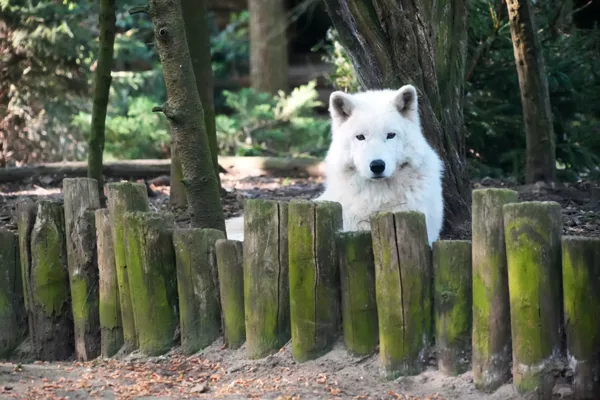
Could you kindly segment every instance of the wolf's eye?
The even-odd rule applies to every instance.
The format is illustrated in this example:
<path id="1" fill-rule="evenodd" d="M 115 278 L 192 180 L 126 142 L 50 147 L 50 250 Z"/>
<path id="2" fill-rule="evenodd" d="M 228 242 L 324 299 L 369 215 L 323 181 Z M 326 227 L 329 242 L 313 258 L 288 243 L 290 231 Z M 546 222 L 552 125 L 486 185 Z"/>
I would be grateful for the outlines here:
<path id="1" fill-rule="evenodd" d="M 387 135 L 387 139 L 393 139 L 396 135 L 396 133 L 388 133 Z"/>
<path id="2" fill-rule="evenodd" d="M 361 134 L 360 134 L 356 136 L 356 140 L 357 138 L 360 142 L 361 141 L 365 140 L 365 136 Z"/>

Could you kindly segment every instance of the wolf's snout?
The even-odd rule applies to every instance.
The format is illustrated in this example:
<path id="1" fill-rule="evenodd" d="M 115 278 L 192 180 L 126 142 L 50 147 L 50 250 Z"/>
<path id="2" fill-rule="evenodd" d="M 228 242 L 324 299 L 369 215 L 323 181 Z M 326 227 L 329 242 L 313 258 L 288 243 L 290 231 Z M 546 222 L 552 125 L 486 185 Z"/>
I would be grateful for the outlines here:
<path id="1" fill-rule="evenodd" d="M 386 165 L 384 161 L 382 160 L 375 160 L 370 163 L 370 170 L 375 174 L 380 174 L 384 172 Z"/>

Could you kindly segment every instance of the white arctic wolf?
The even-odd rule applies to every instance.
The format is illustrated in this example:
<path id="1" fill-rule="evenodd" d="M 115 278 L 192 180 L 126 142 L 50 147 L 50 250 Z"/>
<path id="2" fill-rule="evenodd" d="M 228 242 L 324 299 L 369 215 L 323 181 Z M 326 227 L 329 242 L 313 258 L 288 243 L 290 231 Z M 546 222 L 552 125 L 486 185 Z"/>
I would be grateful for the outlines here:
<path id="1" fill-rule="evenodd" d="M 437 240 L 442 227 L 443 217 L 442 179 L 443 163 L 423 135 L 419 117 L 417 93 L 413 85 L 406 85 L 398 90 L 380 90 L 349 94 L 338 91 L 331 94 L 329 108 L 332 120 L 332 141 L 325 160 L 326 190 L 315 201 L 326 200 L 339 202 L 343 209 L 343 231 L 370 230 L 370 217 L 374 212 L 385 211 L 391 212 L 413 210 L 423 212 L 426 219 L 429 244 Z M 243 216 L 227 220 L 227 232 L 230 239 L 243 240 Z"/>

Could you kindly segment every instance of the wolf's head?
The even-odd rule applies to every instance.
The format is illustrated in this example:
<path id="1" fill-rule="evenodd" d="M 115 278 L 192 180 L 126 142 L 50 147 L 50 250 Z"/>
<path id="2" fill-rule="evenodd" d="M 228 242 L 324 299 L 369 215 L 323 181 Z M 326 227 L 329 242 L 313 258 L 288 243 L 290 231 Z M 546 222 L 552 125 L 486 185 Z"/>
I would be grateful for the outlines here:
<path id="1" fill-rule="evenodd" d="M 397 90 L 368 91 L 351 95 L 338 91 L 331 94 L 329 108 L 332 120 L 332 143 L 327 157 L 330 163 L 349 171 L 355 170 L 362 178 L 373 180 L 392 178 L 397 171 L 408 165 L 418 167 L 422 162 L 428 146 L 422 134 L 419 116 L 417 92 L 414 86 L 406 85 Z"/>

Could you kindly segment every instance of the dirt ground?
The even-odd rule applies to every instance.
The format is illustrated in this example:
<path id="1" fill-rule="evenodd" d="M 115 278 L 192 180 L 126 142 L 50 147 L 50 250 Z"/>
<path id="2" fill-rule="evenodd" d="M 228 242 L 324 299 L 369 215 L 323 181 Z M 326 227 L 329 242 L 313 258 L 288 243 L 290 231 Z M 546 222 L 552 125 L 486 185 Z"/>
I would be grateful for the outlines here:
<path id="1" fill-rule="evenodd" d="M 245 347 L 235 350 L 226 349 L 220 340 L 198 354 L 186 357 L 176 348 L 166 356 L 145 358 L 135 353 L 122 359 L 96 360 L 89 362 L 31 363 L 25 359 L 11 362 L 0 362 L 0 399 L 160 399 L 205 398 L 245 399 L 250 398 L 273 399 L 450 399 L 479 400 L 491 399 L 504 400 L 520 398 L 509 382 L 490 395 L 476 391 L 469 372 L 456 377 L 446 377 L 432 366 L 420 375 L 385 381 L 380 374 L 377 354 L 364 358 L 354 358 L 347 353 L 342 342 L 337 343 L 333 350 L 317 360 L 299 364 L 294 361 L 289 343 L 278 353 L 260 360 L 247 360 Z M 510 187 L 519 191 L 521 200 L 552 200 L 560 203 L 563 210 L 564 234 L 573 235 L 600 236 L 600 200 L 592 198 L 591 191 L 599 184 L 586 182 L 548 186 L 520 186 L 490 179 L 472 183 L 472 187 Z M 245 177 L 222 175 L 223 185 L 228 193 L 222 198 L 226 217 L 242 214 L 244 198 L 259 198 L 288 200 L 294 198 L 313 199 L 323 190 L 323 180 L 310 178 Z M 62 200 L 61 181 L 58 177 L 40 177 L 17 184 L 0 184 L 0 227 L 16 230 L 14 211 L 16 202 L 24 197 Z M 168 179 L 163 177 L 148 181 L 153 207 L 157 210 L 168 209 L 169 188 Z M 569 388 L 565 385 L 557 387 L 557 398 L 568 398 Z M 177 212 L 178 224 L 185 225 L 187 220 L 186 212 Z M 468 227 L 455 238 L 470 238 Z M 23 355 L 27 355 L 27 341 L 21 349 Z"/>

